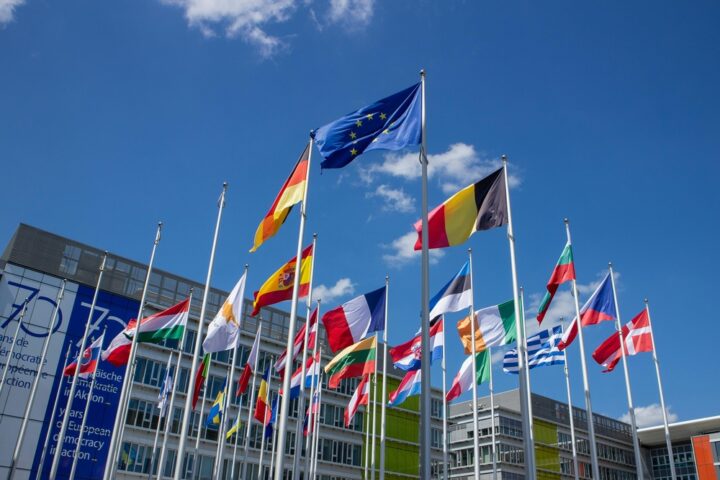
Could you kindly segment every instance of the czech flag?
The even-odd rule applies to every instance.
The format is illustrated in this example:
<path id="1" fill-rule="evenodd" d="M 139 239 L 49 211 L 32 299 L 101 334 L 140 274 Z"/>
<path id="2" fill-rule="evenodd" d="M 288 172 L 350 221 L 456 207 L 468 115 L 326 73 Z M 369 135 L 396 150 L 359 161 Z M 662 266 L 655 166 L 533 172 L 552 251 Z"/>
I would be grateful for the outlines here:
<path id="1" fill-rule="evenodd" d="M 353 299 L 333 310 L 326 312 L 321 319 L 327 332 L 327 341 L 333 353 L 356 343 L 365 338 L 371 333 L 384 330 L 385 326 L 385 310 L 386 286 Z"/>
<path id="2" fill-rule="evenodd" d="M 87 347 L 80 358 L 80 366 L 78 376 L 81 378 L 87 378 L 95 372 L 100 358 L 104 336 L 104 334 Z M 63 375 L 68 376 L 74 375 L 77 367 L 77 360 L 66 366 L 63 372 Z"/>
<path id="3" fill-rule="evenodd" d="M 594 325 L 602 321 L 614 320 L 617 315 L 610 275 L 609 272 L 599 286 L 585 304 L 580 311 L 580 315 L 583 327 L 590 325 Z M 578 331 L 577 317 L 575 317 L 567 329 L 558 345 L 558 349 L 562 351 L 574 341 Z"/>
<path id="4" fill-rule="evenodd" d="M 421 369 L 417 369 L 419 370 L 408 372 L 402 380 L 397 390 L 390 394 L 389 405 L 392 406 L 396 406 L 401 404 L 410 396 L 419 395 L 421 391 Z"/>

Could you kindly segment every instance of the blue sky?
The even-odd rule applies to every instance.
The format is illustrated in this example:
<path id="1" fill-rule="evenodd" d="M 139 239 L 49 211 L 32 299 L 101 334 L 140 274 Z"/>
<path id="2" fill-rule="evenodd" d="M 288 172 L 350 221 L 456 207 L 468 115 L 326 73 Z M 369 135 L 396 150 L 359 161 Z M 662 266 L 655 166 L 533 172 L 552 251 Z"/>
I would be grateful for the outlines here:
<path id="1" fill-rule="evenodd" d="M 246 262 L 250 264 L 249 288 L 257 288 L 274 269 L 294 255 L 298 219 L 294 213 L 279 234 L 253 254 L 248 253 L 256 227 L 304 147 L 309 130 L 418 81 L 419 68 L 427 69 L 428 147 L 431 154 L 430 204 L 434 207 L 455 190 L 493 170 L 501 153 L 510 156 L 519 275 L 530 305 L 536 305 L 565 241 L 562 218 L 570 216 L 583 301 L 611 259 L 619 273 L 619 302 L 623 321 L 628 321 L 650 298 L 667 399 L 673 414 L 681 420 L 717 414 L 717 363 L 712 355 L 720 330 L 713 301 L 718 285 L 717 215 L 720 142 L 720 29 L 720 6 L 715 2 L 608 2 L 598 5 L 574 2 L 457 2 L 344 0 L 272 1 L 150 0 L 125 2 L 0 0 L 0 156 L 4 179 L 0 195 L 0 239 L 7 239 L 21 221 L 145 262 L 157 219 L 166 223 L 157 266 L 202 281 L 206 271 L 217 198 L 224 179 L 230 183 L 213 285 L 230 290 Z M 420 186 L 414 152 L 371 152 L 344 169 L 321 172 L 316 150 L 311 174 L 307 239 L 319 232 L 315 285 L 323 285 L 328 307 L 380 286 L 386 273 L 391 276 L 390 343 L 401 343 L 417 329 L 419 301 L 419 259 L 409 251 L 411 225 L 419 216 Z M 431 292 L 440 287 L 465 261 L 467 247 L 473 247 L 477 307 L 499 303 L 513 296 L 504 228 L 474 235 L 466 245 L 447 249 L 435 256 L 431 271 Z M 594 410 L 618 418 L 627 411 L 621 368 L 608 375 L 590 363 Z M 649 353 L 629 360 L 635 401 L 650 422 L 659 419 L 657 387 Z M 533 390 L 563 400 L 562 369 L 551 367 L 533 371 Z M 448 378 L 452 377 L 462 361 L 460 344 L 450 327 L 461 315 L 448 317 Z M 577 346 L 572 346 L 570 356 L 575 404 L 583 404 Z M 613 331 L 609 322 L 587 330 L 587 349 L 591 350 Z M 565 285 L 549 318 L 572 314 Z M 517 381 L 496 367 L 498 390 L 513 388 Z M 439 384 L 440 370 L 433 368 L 434 383 Z"/>

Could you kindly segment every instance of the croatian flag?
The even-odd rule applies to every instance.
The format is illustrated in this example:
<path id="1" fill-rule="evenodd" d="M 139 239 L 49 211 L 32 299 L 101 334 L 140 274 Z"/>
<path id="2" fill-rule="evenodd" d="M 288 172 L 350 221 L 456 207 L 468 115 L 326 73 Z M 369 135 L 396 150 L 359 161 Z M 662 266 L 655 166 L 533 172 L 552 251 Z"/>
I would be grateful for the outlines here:
<path id="1" fill-rule="evenodd" d="M 315 339 L 317 335 L 317 318 L 318 312 L 317 307 L 312 313 L 309 320 L 310 328 L 308 335 L 308 350 L 313 350 Z M 294 339 L 293 347 L 292 360 L 295 360 L 297 356 L 301 351 L 304 341 L 306 325 L 305 323 L 297 333 Z M 275 371 L 282 377 L 285 366 L 286 350 L 283 351 L 276 361 L 274 367 Z"/>
<path id="2" fill-rule="evenodd" d="M 335 352 L 354 344 L 365 338 L 371 333 L 381 331 L 385 328 L 385 309 L 386 287 L 376 290 L 351 300 L 337 308 L 324 314 L 322 320 L 327 333 L 328 343 L 332 351 Z"/>
<path id="3" fill-rule="evenodd" d="M 421 391 L 421 370 L 419 369 L 415 371 L 408 372 L 401 382 L 397 390 L 390 395 L 389 402 L 389 406 L 396 406 L 401 404 L 410 396 L 419 395 Z"/>
<path id="4" fill-rule="evenodd" d="M 104 333 L 88 347 L 83 353 L 80 359 L 80 366 L 78 376 L 81 378 L 87 378 L 95 372 L 100 358 L 104 336 Z M 68 376 L 74 375 L 77 367 L 77 360 L 67 366 L 63 371 L 63 375 Z"/>
<path id="5" fill-rule="evenodd" d="M 587 301 L 580 311 L 580 315 L 583 327 L 590 325 L 594 325 L 602 321 L 614 320 L 616 317 L 616 309 L 610 275 L 610 273 L 608 273 L 597 289 Z M 578 328 L 577 317 L 575 317 L 570 324 L 558 345 L 558 349 L 562 351 L 573 342 L 577 334 Z"/>
<path id="6" fill-rule="evenodd" d="M 389 351 L 395 367 L 401 370 L 408 371 L 418 370 L 421 366 L 421 335 L 417 334 L 414 338 L 407 342 L 392 348 Z M 431 362 L 442 358 L 444 345 L 444 317 L 437 317 L 431 324 L 430 332 Z"/>

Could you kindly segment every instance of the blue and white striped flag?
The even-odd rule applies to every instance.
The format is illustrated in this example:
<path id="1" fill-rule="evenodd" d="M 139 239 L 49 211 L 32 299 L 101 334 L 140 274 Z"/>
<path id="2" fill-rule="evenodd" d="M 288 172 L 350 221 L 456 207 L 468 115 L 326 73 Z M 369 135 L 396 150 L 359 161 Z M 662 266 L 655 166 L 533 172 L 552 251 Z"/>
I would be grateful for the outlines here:
<path id="1" fill-rule="evenodd" d="M 562 326 L 557 326 L 550 330 L 544 330 L 532 336 L 527 339 L 528 349 L 528 367 L 531 369 L 537 366 L 560 365 L 565 364 L 565 352 L 558 349 L 558 344 L 561 340 L 563 335 Z M 518 374 L 518 356 L 517 349 L 512 349 L 505 354 L 503 362 L 503 370 L 507 373 Z"/>
<path id="2" fill-rule="evenodd" d="M 159 393 L 158 398 L 158 407 L 160 410 L 160 415 L 161 417 L 165 416 L 169 398 L 172 388 L 172 376 L 168 370 L 164 379 L 163 384 Z"/>

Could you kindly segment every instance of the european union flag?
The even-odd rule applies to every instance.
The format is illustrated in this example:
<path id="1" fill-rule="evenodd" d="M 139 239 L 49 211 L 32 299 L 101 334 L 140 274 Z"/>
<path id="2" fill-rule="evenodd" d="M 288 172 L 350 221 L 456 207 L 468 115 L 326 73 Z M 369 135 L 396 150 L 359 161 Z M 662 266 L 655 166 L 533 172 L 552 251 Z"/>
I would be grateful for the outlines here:
<path id="1" fill-rule="evenodd" d="M 314 134 L 315 141 L 324 159 L 321 163 L 321 168 L 342 168 L 366 151 L 378 149 L 398 150 L 410 145 L 421 144 L 421 84 L 418 83 L 409 88 L 360 109 L 318 129 Z"/>

